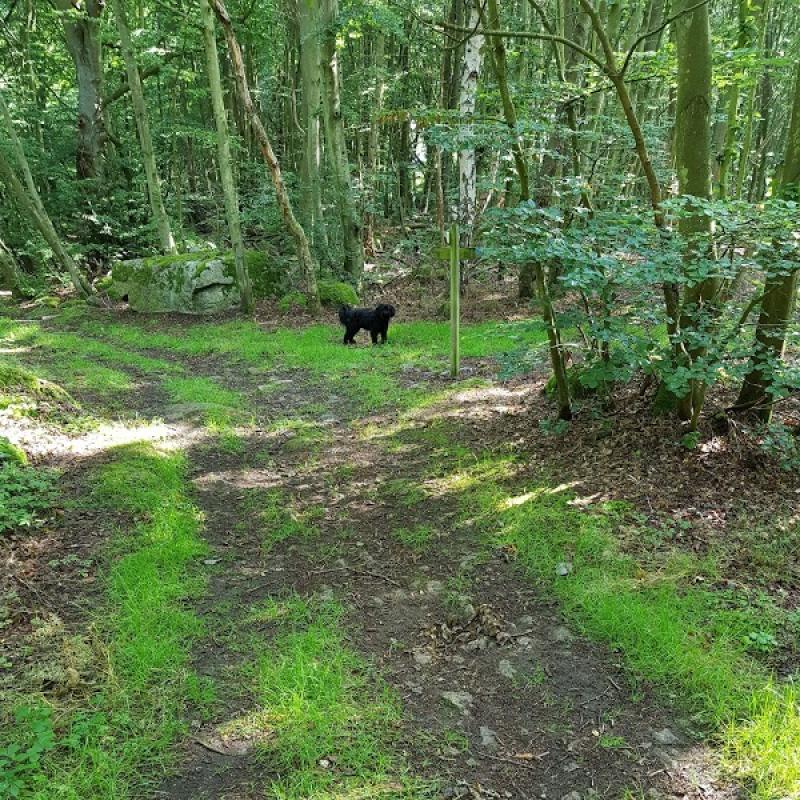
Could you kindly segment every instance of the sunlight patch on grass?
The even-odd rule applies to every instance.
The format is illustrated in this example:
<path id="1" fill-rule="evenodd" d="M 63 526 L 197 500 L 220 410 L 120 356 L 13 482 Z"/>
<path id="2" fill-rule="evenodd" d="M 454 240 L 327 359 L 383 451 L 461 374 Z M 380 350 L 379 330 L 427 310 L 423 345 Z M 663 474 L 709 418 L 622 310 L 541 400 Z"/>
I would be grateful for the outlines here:
<path id="1" fill-rule="evenodd" d="M 759 800 L 793 795 L 800 790 L 800 719 L 797 690 L 791 685 L 773 687 L 768 669 L 753 656 L 753 641 L 768 641 L 780 625 L 780 609 L 756 607 L 723 591 L 712 591 L 696 585 L 696 576 L 714 577 L 715 562 L 683 555 L 677 560 L 663 556 L 663 568 L 653 571 L 619 549 L 615 532 L 626 510 L 619 504 L 607 504 L 590 512 L 571 507 L 572 491 L 568 484 L 554 486 L 545 481 L 512 489 L 492 475 L 497 466 L 496 459 L 476 471 L 483 480 L 465 482 L 458 473 L 453 482 L 463 491 L 462 514 L 476 520 L 491 546 L 511 547 L 523 569 L 557 596 L 569 616 L 585 634 L 603 640 L 622 653 L 634 674 L 653 682 L 696 714 L 696 719 L 721 738 L 729 770 L 748 783 Z M 558 565 L 570 563 L 568 575 L 559 575 Z"/>
<path id="2" fill-rule="evenodd" d="M 211 702 L 211 689 L 190 671 L 189 654 L 192 643 L 202 632 L 202 623 L 186 606 L 186 600 L 203 591 L 204 582 L 191 574 L 190 563 L 207 551 L 200 535 L 201 515 L 185 496 L 185 462 L 179 454 L 163 454 L 142 443 L 110 450 L 111 461 L 96 470 L 94 499 L 102 508 L 135 514 L 139 521 L 133 530 L 117 535 L 109 546 L 111 561 L 95 623 L 94 652 L 98 653 L 98 671 L 89 687 L 79 686 L 75 697 L 55 696 L 46 699 L 17 697 L 16 706 L 45 709 L 45 716 L 32 711 L 37 731 L 49 732 L 50 740 L 40 760 L 31 763 L 18 790 L 30 800 L 85 800 L 89 798 L 129 798 L 141 795 L 148 779 L 142 777 L 144 768 L 157 767 L 169 758 L 169 748 L 183 729 L 182 715 L 186 703 L 194 701 Z M 30 734 L 17 727 L 12 734 L 23 743 Z"/>
<path id="3" fill-rule="evenodd" d="M 341 626 L 343 610 L 337 603 L 293 596 L 270 604 L 268 609 L 253 612 L 257 618 L 265 613 L 280 626 L 276 636 L 251 668 L 255 699 L 272 736 L 259 745 L 260 756 L 278 777 L 268 789 L 269 796 L 285 800 L 351 798 L 419 798 L 430 796 L 420 783 L 410 780 L 393 744 L 393 732 L 402 715 L 398 701 L 379 682 L 366 663 L 348 647 Z"/>

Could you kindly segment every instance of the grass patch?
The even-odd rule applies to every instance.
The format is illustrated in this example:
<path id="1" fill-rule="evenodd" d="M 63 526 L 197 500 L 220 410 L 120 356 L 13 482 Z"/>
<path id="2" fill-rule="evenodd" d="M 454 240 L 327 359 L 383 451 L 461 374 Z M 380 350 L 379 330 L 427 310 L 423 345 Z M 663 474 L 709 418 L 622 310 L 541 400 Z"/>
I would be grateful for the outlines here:
<path id="1" fill-rule="evenodd" d="M 191 562 L 207 551 L 200 535 L 200 513 L 185 497 L 185 464 L 181 455 L 163 455 L 148 445 L 138 444 L 114 449 L 111 461 L 96 472 L 94 500 L 102 507 L 135 514 L 140 520 L 132 532 L 119 534 L 111 544 L 112 559 L 96 624 L 97 641 L 90 650 L 99 654 L 92 685 L 80 688 L 77 696 L 14 696 L 12 717 L 2 720 L 8 727 L 2 732 L 29 754 L 23 770 L 13 773 L 0 757 L 0 785 L 14 779 L 18 796 L 35 800 L 76 800 L 139 797 L 143 789 L 142 769 L 156 767 L 169 758 L 169 748 L 184 728 L 181 718 L 185 705 L 193 700 L 210 702 L 210 688 L 189 671 L 189 652 L 192 642 L 203 632 L 200 620 L 185 607 L 187 599 L 203 591 L 203 582 L 191 575 Z"/>
<path id="2" fill-rule="evenodd" d="M 426 796 L 422 787 L 409 779 L 393 743 L 393 732 L 402 714 L 397 700 L 384 687 L 375 688 L 376 678 L 366 663 L 347 646 L 341 628 L 342 608 L 334 602 L 323 602 L 292 596 L 261 611 L 280 626 L 272 645 L 258 659 L 253 670 L 254 690 L 263 723 L 273 734 L 260 748 L 260 755 L 278 776 L 268 791 L 269 796 L 286 800 L 338 797 L 410 798 Z"/>
<path id="3" fill-rule="evenodd" d="M 557 596 L 571 618 L 586 634 L 606 641 L 623 653 L 634 674 L 652 681 L 695 713 L 697 720 L 721 738 L 730 771 L 751 785 L 754 797 L 763 799 L 795 795 L 800 789 L 800 720 L 797 690 L 791 685 L 774 686 L 766 666 L 753 655 L 753 634 L 772 634 L 778 622 L 775 617 L 731 596 L 698 587 L 686 578 L 702 573 L 703 565 L 698 560 L 693 571 L 673 568 L 647 572 L 637 560 L 619 551 L 615 531 L 625 511 L 612 503 L 590 514 L 569 506 L 572 496 L 566 487 L 550 487 L 546 481 L 511 492 L 506 483 L 491 479 L 499 467 L 501 476 L 508 466 L 490 459 L 471 472 L 483 476 L 479 483 L 461 476 L 452 485 L 466 491 L 463 501 L 465 515 L 477 519 L 492 546 L 512 547 L 524 569 Z M 569 575 L 560 578 L 556 567 L 564 561 L 573 564 Z"/>
<path id="4" fill-rule="evenodd" d="M 432 526 L 422 524 L 409 528 L 400 528 L 392 530 L 392 536 L 403 545 L 416 552 L 422 552 L 428 548 L 436 536 L 436 531 Z"/>
<path id="5" fill-rule="evenodd" d="M 253 491 L 245 504 L 246 513 L 256 515 L 259 521 L 262 535 L 262 547 L 266 553 L 280 543 L 291 538 L 308 539 L 315 537 L 318 532 L 316 523 L 324 512 L 320 506 L 300 511 L 294 508 L 292 502 L 282 490 Z"/>

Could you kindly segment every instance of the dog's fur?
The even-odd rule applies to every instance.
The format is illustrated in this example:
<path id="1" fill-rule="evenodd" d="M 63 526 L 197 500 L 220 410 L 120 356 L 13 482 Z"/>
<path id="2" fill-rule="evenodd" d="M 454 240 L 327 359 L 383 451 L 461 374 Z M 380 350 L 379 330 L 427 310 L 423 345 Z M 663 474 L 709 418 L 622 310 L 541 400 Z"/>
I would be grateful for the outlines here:
<path id="1" fill-rule="evenodd" d="M 344 304 L 339 310 L 339 319 L 341 323 L 345 327 L 344 344 L 355 344 L 354 337 L 361 329 L 369 330 L 373 344 L 377 344 L 380 335 L 383 344 L 387 341 L 387 333 L 390 320 L 395 314 L 395 307 L 389 304 L 380 304 L 373 309 L 365 308 L 355 308 Z"/>

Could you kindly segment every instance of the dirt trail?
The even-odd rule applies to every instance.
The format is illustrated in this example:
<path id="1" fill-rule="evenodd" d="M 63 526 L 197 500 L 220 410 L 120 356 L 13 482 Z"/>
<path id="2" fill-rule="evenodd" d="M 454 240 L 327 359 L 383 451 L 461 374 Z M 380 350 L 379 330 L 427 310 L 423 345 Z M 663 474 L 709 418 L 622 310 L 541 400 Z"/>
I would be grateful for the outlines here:
<path id="1" fill-rule="evenodd" d="M 323 392 L 295 381 L 276 399 L 259 398 L 256 386 L 263 378 L 217 374 L 216 380 L 233 382 L 257 401 L 260 418 L 286 417 L 311 399 L 327 409 L 318 415 L 330 437 L 318 454 L 292 444 L 290 436 L 255 432 L 241 453 L 231 455 L 196 444 L 189 452 L 197 502 L 206 514 L 205 536 L 212 548 L 210 593 L 199 610 L 214 631 L 236 631 L 253 603 L 288 592 L 333 594 L 347 609 L 351 645 L 371 660 L 402 699 L 405 715 L 402 739 L 414 774 L 441 780 L 442 797 L 567 798 L 638 796 L 724 798 L 732 792 L 712 780 L 706 752 L 689 738 L 687 721 L 626 679 L 616 654 L 581 638 L 566 625 L 554 603 L 541 593 L 501 551 L 486 555 L 470 525 L 462 520 L 450 496 L 426 496 L 405 502 L 387 490 L 400 479 L 417 480 L 427 475 L 431 461 L 430 445 L 421 436 L 398 453 L 388 453 L 383 443 L 360 437 Z M 158 796 L 181 800 L 252 800 L 266 796 L 271 776 L 245 741 L 219 746 L 214 727 L 253 709 L 238 669 L 250 656 L 235 644 L 236 636 L 219 635 L 204 642 L 194 657 L 197 672 L 213 677 L 221 689 L 218 712 L 212 720 L 191 723 L 193 734 L 184 747 L 178 773 L 161 785 Z M 265 553 L 247 496 L 256 489 L 281 489 L 301 508 L 325 508 L 314 540 L 288 539 Z M 420 553 L 398 542 L 394 531 L 424 523 L 434 526 L 437 539 Z M 476 436 L 474 426 L 463 425 L 459 435 L 464 443 Z M 486 415 L 508 413 L 487 402 Z M 392 417 L 376 421 L 386 430 Z M 523 395 L 505 401 L 520 406 Z"/>

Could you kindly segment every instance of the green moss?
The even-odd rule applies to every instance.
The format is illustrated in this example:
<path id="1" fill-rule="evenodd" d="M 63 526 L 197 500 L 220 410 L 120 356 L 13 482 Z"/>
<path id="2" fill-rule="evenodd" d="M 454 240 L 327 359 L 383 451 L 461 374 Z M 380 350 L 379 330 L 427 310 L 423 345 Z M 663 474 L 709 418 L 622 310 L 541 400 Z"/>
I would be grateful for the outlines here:
<path id="1" fill-rule="evenodd" d="M 278 303 L 279 309 L 283 312 L 287 312 L 296 309 L 302 309 L 307 307 L 309 302 L 308 297 L 300 291 L 291 291 L 281 297 Z"/>
<path id="2" fill-rule="evenodd" d="M 324 305 L 332 306 L 347 305 L 355 305 L 359 303 L 359 298 L 354 288 L 350 285 L 346 283 L 332 280 L 323 279 L 318 282 L 318 287 L 320 302 Z"/>

